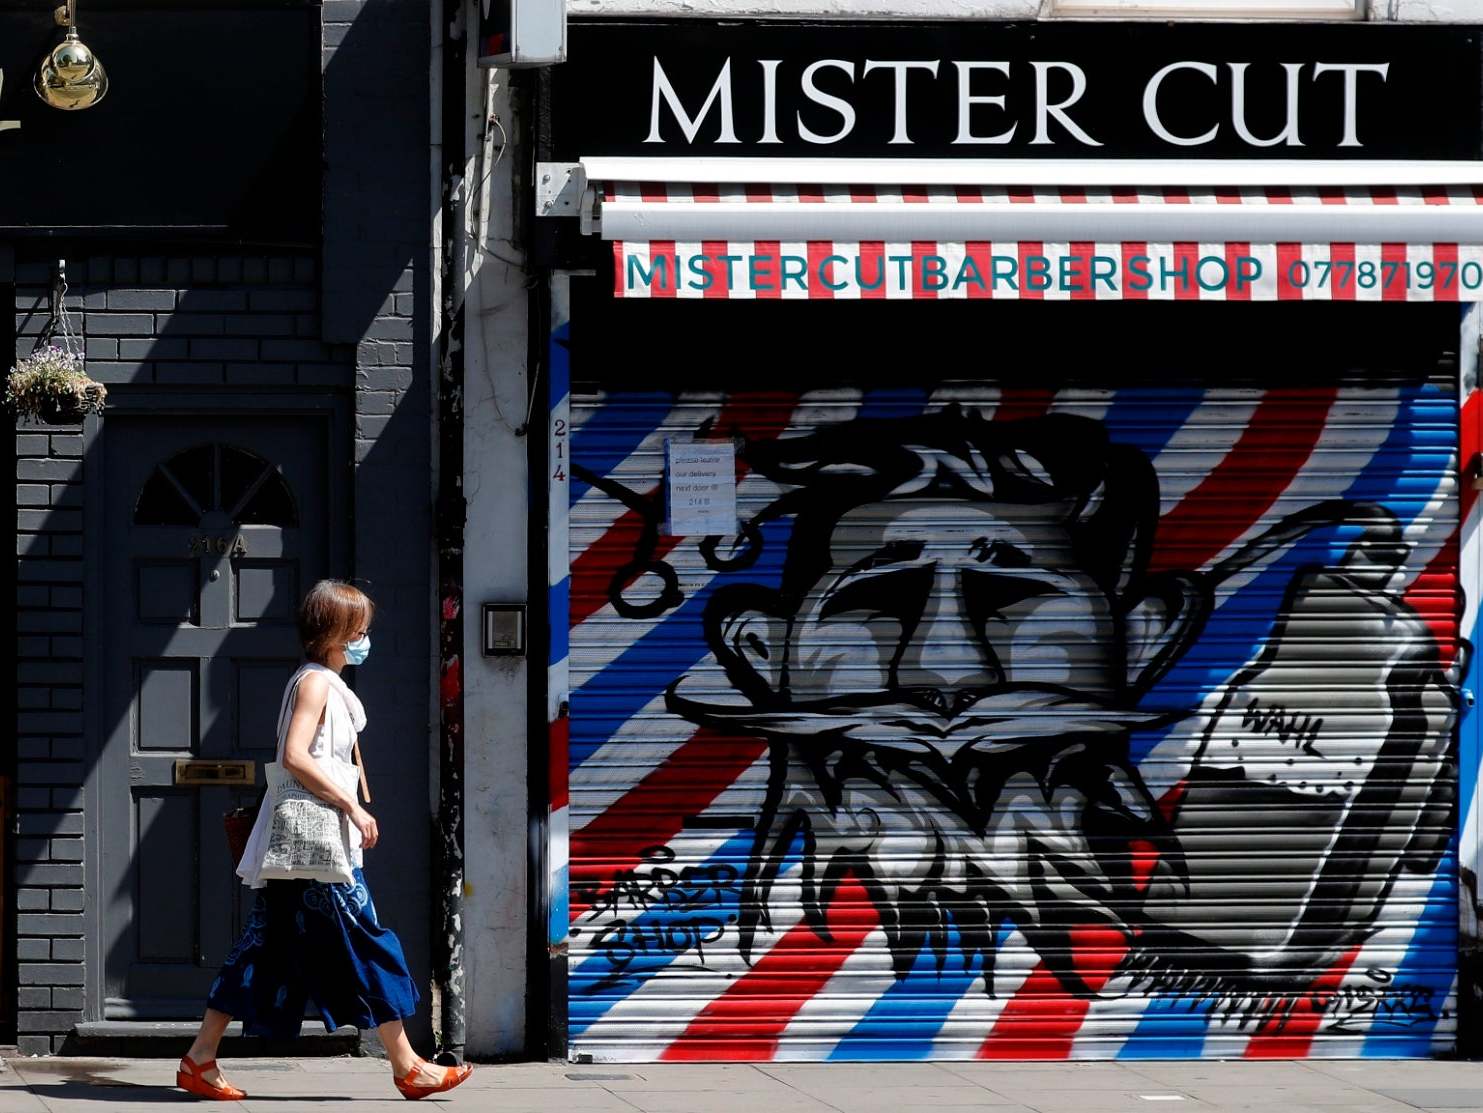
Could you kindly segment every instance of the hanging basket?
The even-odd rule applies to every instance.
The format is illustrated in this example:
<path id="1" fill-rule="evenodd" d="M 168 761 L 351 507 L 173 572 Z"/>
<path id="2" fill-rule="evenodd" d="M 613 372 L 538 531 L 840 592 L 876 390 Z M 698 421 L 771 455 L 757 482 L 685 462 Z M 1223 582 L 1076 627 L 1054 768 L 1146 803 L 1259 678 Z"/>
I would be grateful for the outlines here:
<path id="1" fill-rule="evenodd" d="M 77 425 L 89 413 L 103 413 L 107 392 L 105 386 L 89 378 L 83 369 L 82 358 L 55 345 L 39 349 L 13 366 L 6 380 L 6 405 L 17 417 L 28 418 L 55 425 Z"/>
<path id="2" fill-rule="evenodd" d="M 42 423 L 53 425 L 75 425 L 81 423 L 87 412 L 74 395 L 66 397 L 49 398 L 39 404 L 34 416 Z"/>

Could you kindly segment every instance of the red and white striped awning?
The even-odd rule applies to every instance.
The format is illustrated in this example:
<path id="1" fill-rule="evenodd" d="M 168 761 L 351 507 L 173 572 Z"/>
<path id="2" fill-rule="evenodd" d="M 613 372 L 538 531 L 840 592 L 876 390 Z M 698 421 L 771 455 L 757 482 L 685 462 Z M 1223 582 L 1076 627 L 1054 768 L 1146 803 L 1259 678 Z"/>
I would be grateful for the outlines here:
<path id="1" fill-rule="evenodd" d="M 657 298 L 796 299 L 1293 300 L 1422 301 L 1483 300 L 1483 185 L 1419 185 L 1114 187 L 959 185 L 751 184 L 607 181 L 597 184 L 597 219 L 604 237 L 613 241 L 616 296 Z"/>

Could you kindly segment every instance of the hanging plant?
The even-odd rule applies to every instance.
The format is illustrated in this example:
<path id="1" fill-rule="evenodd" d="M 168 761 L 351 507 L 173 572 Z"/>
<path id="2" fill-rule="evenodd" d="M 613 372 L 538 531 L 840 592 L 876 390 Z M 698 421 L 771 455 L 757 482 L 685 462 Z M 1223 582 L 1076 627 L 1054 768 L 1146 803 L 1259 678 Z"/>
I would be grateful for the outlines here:
<path id="1" fill-rule="evenodd" d="M 5 404 L 17 417 L 34 419 L 51 424 L 78 424 L 88 413 L 102 413 L 105 407 L 106 387 L 90 378 L 85 371 L 80 342 L 66 308 L 66 261 L 59 258 L 52 282 L 49 318 L 31 354 L 20 360 L 11 368 L 6 381 Z"/>
<path id="2" fill-rule="evenodd" d="M 30 418 L 53 424 L 76 424 L 88 413 L 103 413 L 107 392 L 105 386 L 86 375 L 81 357 L 62 348 L 48 345 L 36 349 L 31 355 L 20 360 L 11 368 L 6 381 L 6 405 L 19 417 Z"/>

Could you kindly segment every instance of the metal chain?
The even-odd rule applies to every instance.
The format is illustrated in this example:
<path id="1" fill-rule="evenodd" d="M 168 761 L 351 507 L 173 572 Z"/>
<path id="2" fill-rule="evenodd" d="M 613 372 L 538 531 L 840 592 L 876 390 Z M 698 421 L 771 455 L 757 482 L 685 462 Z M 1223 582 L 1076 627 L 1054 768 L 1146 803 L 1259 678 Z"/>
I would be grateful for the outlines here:
<path id="1" fill-rule="evenodd" d="M 67 309 L 66 302 L 68 287 L 64 275 L 59 277 L 60 293 L 58 300 L 60 308 L 61 329 L 64 349 L 70 354 L 81 357 L 82 353 L 82 346 L 79 338 L 74 330 L 71 316 Z"/>
<path id="2" fill-rule="evenodd" d="M 60 336 L 62 350 L 80 359 L 83 355 L 83 347 L 73 325 L 71 316 L 67 309 L 66 300 L 69 288 L 66 279 L 65 260 L 59 260 L 56 275 L 53 279 L 49 319 L 37 342 L 38 347 L 52 343 Z"/>

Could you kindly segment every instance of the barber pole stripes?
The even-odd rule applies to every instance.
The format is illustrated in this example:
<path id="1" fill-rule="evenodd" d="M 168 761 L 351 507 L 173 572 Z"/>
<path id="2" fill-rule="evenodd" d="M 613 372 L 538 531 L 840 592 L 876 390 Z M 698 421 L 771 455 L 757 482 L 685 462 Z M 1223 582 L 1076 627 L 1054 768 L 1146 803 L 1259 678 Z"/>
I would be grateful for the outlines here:
<path id="1" fill-rule="evenodd" d="M 1035 980 L 1033 955 L 1020 940 L 1000 954 L 995 998 L 985 996 L 981 979 L 954 972 L 952 955 L 941 975 L 925 967 L 902 983 L 891 976 L 871 907 L 855 899 L 825 964 L 812 929 L 799 922 L 789 867 L 772 911 L 772 930 L 759 933 L 749 965 L 735 966 L 734 941 L 727 935 L 705 947 L 704 973 L 696 974 L 693 955 L 677 955 L 605 991 L 597 987 L 609 960 L 594 942 L 605 920 L 584 919 L 584 904 L 573 907 L 573 1046 L 601 1058 L 714 1058 L 723 1033 L 740 1058 L 970 1057 L 975 1054 L 1102 1058 L 1160 1047 L 1192 1055 L 1335 1054 L 1365 1047 L 1362 1036 L 1320 1037 L 1302 1021 L 1241 1027 L 1194 1002 L 1178 1004 L 1156 1023 L 1160 998 L 1137 993 L 1057 1006 Z M 1217 559 L 1281 503 L 1344 496 L 1394 500 L 1410 539 L 1445 580 L 1456 561 L 1438 564 L 1448 531 L 1448 464 L 1435 491 L 1418 492 L 1404 461 L 1441 449 L 1450 432 L 1436 391 L 1345 385 L 1319 399 L 1311 390 L 1239 392 L 1171 390 L 1156 401 L 1138 391 L 1044 393 L 964 387 L 873 392 L 855 400 L 804 398 L 787 427 L 799 432 L 821 417 L 904 416 L 954 402 L 1009 420 L 1048 411 L 1079 413 L 1102 420 L 1115 438 L 1126 435 L 1151 454 L 1175 497 L 1162 508 L 1165 518 L 1191 515 L 1202 500 L 1224 508 L 1222 539 L 1200 538 L 1207 559 Z M 739 874 L 751 837 L 682 830 L 676 810 L 717 820 L 756 808 L 765 766 L 756 740 L 694 738 L 696 765 L 673 765 L 673 743 L 644 741 L 666 716 L 656 690 L 638 719 L 627 722 L 574 771 L 578 802 L 574 823 L 589 835 L 578 855 L 586 883 L 637 865 L 648 845 L 677 855 L 674 869 L 691 868 L 713 852 Z M 1423 901 L 1418 879 L 1397 884 L 1388 926 L 1357 961 L 1405 966 L 1407 908 L 1447 905 L 1455 897 L 1453 883 L 1439 871 L 1440 894 Z M 623 624 L 609 608 L 587 605 L 573 631 L 587 687 L 613 666 L 633 672 L 604 647 L 625 644 L 601 633 Z M 668 627 L 662 658 L 673 671 L 690 668 L 675 658 L 690 620 L 675 612 L 640 623 L 655 634 Z M 1271 454 L 1263 424 L 1309 446 L 1289 467 Z M 1272 593 L 1258 578 L 1217 601 L 1247 611 Z M 627 438 L 652 445 L 655 434 L 615 425 L 591 450 L 601 459 L 603 444 Z M 1225 478 L 1249 468 L 1262 478 L 1267 494 Z M 1352 988 L 1355 976 L 1335 971 L 1314 981 L 1314 993 L 1331 995 L 1327 975 Z M 633 777 L 659 777 L 668 768 L 678 780 L 666 789 L 660 779 L 646 796 Z M 1450 1026 L 1433 1021 L 1415 1036 L 1429 1048 Z M 1419 969 L 1435 967 L 1436 943 L 1420 940 Z M 680 538 L 667 551 L 684 565 L 696 539 Z M 722 404 L 746 419 L 749 395 L 738 391 Z M 1370 1054 L 1393 1054 L 1397 1037 L 1381 1033 Z M 717 759 L 725 746 L 744 748 L 731 772 Z M 645 913 L 627 907 L 629 930 L 643 931 Z M 1144 763 L 1151 784 L 1161 757 L 1159 748 Z M 765 566 L 730 579 L 767 581 Z M 588 419 L 621 402 L 621 395 L 597 409 L 583 402 Z M 1255 650 L 1230 649 L 1234 668 Z M 685 790 L 713 798 L 680 805 Z M 923 1007 L 953 986 L 941 1009 Z M 608 465 L 639 477 L 627 459 Z M 781 1012 L 777 994 L 797 991 Z M 601 617 L 593 641 L 581 631 Z M 686 574 L 686 594 L 704 586 Z M 675 738 L 694 728 L 674 720 Z M 632 848 L 614 856 L 616 836 Z M 807 986 L 790 972 L 807 970 Z M 772 496 L 758 487 L 750 501 Z M 1019 982 L 1003 982 L 1018 966 Z"/>
<path id="2" fill-rule="evenodd" d="M 547 844 L 549 899 L 548 946 L 554 950 L 566 946 L 570 920 L 569 817 L 569 645 L 571 582 L 568 546 L 568 527 L 571 492 L 571 426 L 569 340 L 570 327 L 566 311 L 565 284 L 554 291 L 551 329 L 548 341 L 549 385 L 548 447 L 550 471 L 548 481 L 548 587 L 549 639 L 546 718 L 548 733 L 547 782 L 548 793 Z"/>

